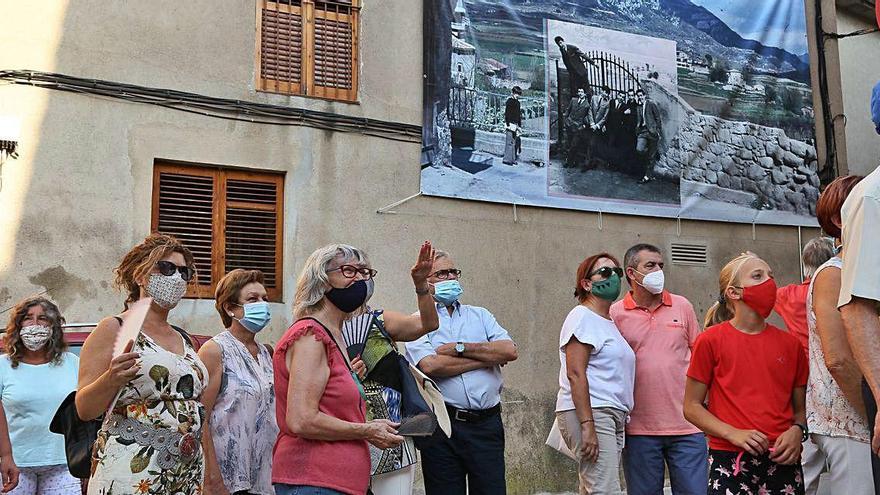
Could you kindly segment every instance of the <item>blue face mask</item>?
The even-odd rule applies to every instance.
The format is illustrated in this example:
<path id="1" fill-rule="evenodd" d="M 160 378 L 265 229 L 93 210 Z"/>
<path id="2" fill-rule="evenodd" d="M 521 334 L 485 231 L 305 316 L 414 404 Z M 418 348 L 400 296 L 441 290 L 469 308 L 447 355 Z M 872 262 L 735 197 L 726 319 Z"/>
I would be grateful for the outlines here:
<path id="1" fill-rule="evenodd" d="M 439 302 L 447 306 L 453 305 L 459 298 L 463 291 L 461 286 L 458 280 L 448 280 L 434 284 L 434 299 Z"/>
<path id="2" fill-rule="evenodd" d="M 248 330 L 256 334 L 262 330 L 267 326 L 271 319 L 270 308 L 268 302 L 262 301 L 248 303 L 240 306 L 245 310 L 242 318 L 238 320 L 241 325 Z"/>

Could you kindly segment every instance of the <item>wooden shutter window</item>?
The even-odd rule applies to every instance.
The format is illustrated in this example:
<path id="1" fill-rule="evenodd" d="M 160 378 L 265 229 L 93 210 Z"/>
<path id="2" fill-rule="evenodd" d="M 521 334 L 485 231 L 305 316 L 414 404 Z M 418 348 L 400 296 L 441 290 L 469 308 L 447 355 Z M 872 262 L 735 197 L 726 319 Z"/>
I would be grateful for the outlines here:
<path id="1" fill-rule="evenodd" d="M 336 4 L 319 4 L 315 11 L 315 19 L 313 61 L 314 73 L 314 94 L 319 97 L 344 100 L 353 100 L 357 97 L 354 92 L 357 65 L 356 50 L 356 25 L 351 8 Z"/>
<path id="2" fill-rule="evenodd" d="M 260 22 L 260 45 L 258 49 L 260 74 L 259 88 L 282 93 L 298 93 L 302 92 L 303 23 L 302 8 L 298 2 L 285 3 L 264 1 Z"/>
<path id="3" fill-rule="evenodd" d="M 257 77 L 257 90 L 288 94 L 293 94 L 345 101 L 356 101 L 358 82 L 358 32 L 359 0 L 258 0 Z"/>
<path id="4" fill-rule="evenodd" d="M 228 272 L 237 268 L 262 270 L 269 299 L 278 302 L 282 301 L 283 197 L 283 175 L 277 173 L 230 170 L 214 167 L 156 163 L 154 173 L 152 230 L 172 235 L 180 239 L 193 253 L 198 274 L 197 283 L 188 290 L 187 297 L 213 298 L 217 282 Z"/>
<path id="5" fill-rule="evenodd" d="M 194 175 L 190 170 L 176 172 L 172 170 L 161 171 L 154 182 L 154 195 L 158 194 L 157 201 L 154 201 L 154 230 L 177 237 L 194 254 L 198 286 L 189 290 L 187 295 L 202 297 L 213 295 L 204 287 L 211 287 L 215 282 L 212 271 L 213 220 L 214 208 L 214 173 Z"/>
<path id="6" fill-rule="evenodd" d="M 281 268 L 280 257 L 282 242 L 278 235 L 278 226 L 281 214 L 278 201 L 281 184 L 275 180 L 267 182 L 253 180 L 235 179 L 231 177 L 226 182 L 225 272 L 238 268 L 261 270 L 264 274 L 266 290 L 270 293 L 279 289 Z"/>

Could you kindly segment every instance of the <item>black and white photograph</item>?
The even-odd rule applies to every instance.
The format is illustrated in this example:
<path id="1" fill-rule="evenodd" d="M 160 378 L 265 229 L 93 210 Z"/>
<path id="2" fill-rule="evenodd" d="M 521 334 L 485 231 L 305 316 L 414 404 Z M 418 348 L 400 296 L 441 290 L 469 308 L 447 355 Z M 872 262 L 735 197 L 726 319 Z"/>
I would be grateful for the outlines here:
<path id="1" fill-rule="evenodd" d="M 548 100 L 548 187 L 550 195 L 591 197 L 650 203 L 679 204 L 679 176 L 654 168 L 657 160 L 677 128 L 674 124 L 670 101 L 677 98 L 676 44 L 672 41 L 560 21 L 547 20 Z"/>

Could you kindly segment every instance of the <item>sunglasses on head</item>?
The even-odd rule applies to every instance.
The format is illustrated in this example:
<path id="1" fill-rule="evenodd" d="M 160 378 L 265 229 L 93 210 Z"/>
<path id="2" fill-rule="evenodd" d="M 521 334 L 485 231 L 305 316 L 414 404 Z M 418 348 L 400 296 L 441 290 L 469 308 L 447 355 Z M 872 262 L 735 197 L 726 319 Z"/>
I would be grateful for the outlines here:
<path id="1" fill-rule="evenodd" d="M 616 267 L 604 266 L 594 271 L 588 275 L 588 278 L 598 274 L 605 279 L 610 278 L 613 274 L 617 274 L 619 278 L 623 278 L 624 273 L 622 268 Z"/>
<path id="2" fill-rule="evenodd" d="M 160 273 L 164 276 L 172 276 L 176 271 L 180 273 L 182 279 L 188 282 L 195 276 L 195 270 L 187 266 L 178 266 L 172 262 L 163 260 L 156 263 L 156 265 Z"/>

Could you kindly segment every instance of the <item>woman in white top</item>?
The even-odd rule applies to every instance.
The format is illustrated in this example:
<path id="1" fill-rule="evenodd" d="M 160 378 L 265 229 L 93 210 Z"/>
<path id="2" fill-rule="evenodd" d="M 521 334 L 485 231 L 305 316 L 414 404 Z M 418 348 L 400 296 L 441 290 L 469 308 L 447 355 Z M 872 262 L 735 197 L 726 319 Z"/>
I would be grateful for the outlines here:
<path id="1" fill-rule="evenodd" d="M 864 403 L 860 394 L 862 376 L 847 340 L 843 322 L 837 306 L 841 283 L 841 271 L 844 261 L 838 257 L 834 257 L 818 268 L 812 279 L 807 296 L 807 313 L 809 348 L 809 378 L 806 394 L 807 423 L 810 439 L 804 446 L 802 461 L 806 494 L 827 493 L 854 495 L 869 495 L 875 493 L 871 470 L 870 434 Z M 861 180 L 861 176 L 839 177 L 825 188 L 817 204 L 817 218 L 824 231 L 835 238 L 835 246 L 841 246 L 841 224 L 840 209 L 851 189 Z"/>
<path id="2" fill-rule="evenodd" d="M 579 494 L 618 494 L 621 489 L 619 479 L 619 462 L 624 440 L 624 431 L 627 414 L 632 410 L 635 363 L 635 355 L 614 324 L 609 314 L 610 306 L 619 296 L 623 272 L 616 258 L 606 252 L 587 257 L 578 267 L 575 294 L 580 304 L 570 311 L 561 329 L 559 342 L 560 356 L 559 390 L 556 407 L 556 419 L 563 439 L 579 461 Z"/>
<path id="3" fill-rule="evenodd" d="M 5 353 L 0 358 L 0 401 L 5 409 L 12 449 L 12 460 L 21 470 L 18 485 L 11 493 L 18 495 L 79 495 L 81 491 L 80 482 L 69 473 L 66 460 L 64 438 L 49 431 L 49 425 L 58 407 L 68 394 L 76 389 L 79 360 L 77 356 L 67 351 L 62 328 L 64 321 L 57 306 L 46 298 L 37 296 L 20 301 L 11 311 L 5 334 Z"/>
<path id="4" fill-rule="evenodd" d="M 206 460 L 205 485 L 208 493 L 215 495 L 275 495 L 271 479 L 273 447 L 279 430 L 276 421 L 273 367 L 271 346 L 256 343 L 255 336 L 269 324 L 270 314 L 263 273 L 256 270 L 235 269 L 219 281 L 215 293 L 215 305 L 226 330 L 205 343 L 199 350 L 199 355 L 208 370 L 210 380 L 203 396 L 211 434 L 203 444 Z"/>

